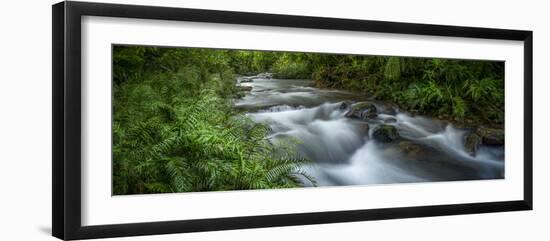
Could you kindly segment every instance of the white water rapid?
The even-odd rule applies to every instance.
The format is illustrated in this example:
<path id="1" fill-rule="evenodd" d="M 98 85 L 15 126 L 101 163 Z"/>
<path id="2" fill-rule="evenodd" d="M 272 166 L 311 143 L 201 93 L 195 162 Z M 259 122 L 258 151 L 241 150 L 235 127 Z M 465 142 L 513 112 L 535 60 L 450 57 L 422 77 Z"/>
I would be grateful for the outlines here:
<path id="1" fill-rule="evenodd" d="M 365 97 L 345 91 L 319 89 L 312 87 L 312 80 L 283 80 L 258 78 L 251 82 L 240 84 L 251 86 L 252 90 L 241 99 L 236 100 L 235 106 L 245 110 L 254 121 L 266 123 L 274 130 L 270 138 L 275 141 L 284 138 L 293 137 L 299 141 L 298 148 L 299 153 L 313 162 L 303 168 L 316 179 L 318 186 L 378 184 L 435 181 L 494 179 L 504 177 L 504 152 L 503 147 L 481 146 L 474 157 L 465 151 L 463 141 L 466 130 L 462 130 L 442 121 L 420 116 L 413 116 L 390 107 L 386 103 L 370 100 L 377 106 L 378 116 L 365 122 L 344 116 L 349 110 L 349 106 L 343 105 L 343 101 L 363 101 Z M 380 124 L 395 126 L 401 138 L 398 142 L 384 143 L 374 140 L 371 133 Z"/>

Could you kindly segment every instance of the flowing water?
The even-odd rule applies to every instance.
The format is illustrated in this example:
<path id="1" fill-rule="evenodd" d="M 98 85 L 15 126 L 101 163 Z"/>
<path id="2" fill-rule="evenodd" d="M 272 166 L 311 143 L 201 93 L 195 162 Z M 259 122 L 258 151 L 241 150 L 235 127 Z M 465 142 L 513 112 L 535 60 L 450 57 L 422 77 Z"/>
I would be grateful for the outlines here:
<path id="1" fill-rule="evenodd" d="M 309 80 L 287 80 L 258 78 L 252 82 L 240 83 L 241 86 L 251 86 L 252 90 L 234 103 L 236 107 L 245 110 L 254 121 L 266 123 L 272 128 L 273 132 L 270 138 L 275 141 L 290 137 L 297 139 L 299 153 L 311 160 L 312 164 L 303 166 L 306 172 L 315 178 L 318 186 L 373 184 L 438 181 L 495 179 L 504 177 L 504 147 L 481 146 L 473 157 L 464 150 L 463 137 L 466 131 L 455 127 L 443 121 L 420 116 L 412 116 L 393 107 L 387 103 L 369 100 L 377 106 L 378 116 L 367 121 L 362 121 L 344 116 L 350 109 L 341 103 L 349 101 L 354 102 L 368 100 L 365 96 L 345 91 L 320 89 L 313 87 L 313 82 Z M 382 143 L 372 139 L 372 130 L 382 123 L 395 126 L 402 140 L 389 143 Z"/>

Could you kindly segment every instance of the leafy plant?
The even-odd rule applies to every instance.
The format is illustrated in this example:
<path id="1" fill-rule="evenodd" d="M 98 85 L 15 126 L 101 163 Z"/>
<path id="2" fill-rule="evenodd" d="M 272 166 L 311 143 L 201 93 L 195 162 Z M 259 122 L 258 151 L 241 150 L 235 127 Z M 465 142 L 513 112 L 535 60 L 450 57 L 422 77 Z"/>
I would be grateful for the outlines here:
<path id="1" fill-rule="evenodd" d="M 144 49 L 130 51 L 125 49 L 138 47 L 115 47 L 114 64 L 114 71 L 137 74 L 123 74 L 114 84 L 113 157 L 113 194 L 122 194 L 181 192 L 299 187 L 306 182 L 316 183 L 302 168 L 309 161 L 299 156 L 292 148 L 279 143 L 272 143 L 267 137 L 270 131 L 266 125 L 253 122 L 245 116 L 234 111 L 231 105 L 231 101 L 236 91 L 231 67 L 215 56 L 224 52 L 198 52 L 192 49 Z M 188 55 L 200 55 L 206 59 L 196 60 Z M 215 66 L 203 67 L 210 62 Z M 129 52 L 139 56 L 129 57 Z M 143 66 L 156 66 L 159 68 L 147 68 Z"/>

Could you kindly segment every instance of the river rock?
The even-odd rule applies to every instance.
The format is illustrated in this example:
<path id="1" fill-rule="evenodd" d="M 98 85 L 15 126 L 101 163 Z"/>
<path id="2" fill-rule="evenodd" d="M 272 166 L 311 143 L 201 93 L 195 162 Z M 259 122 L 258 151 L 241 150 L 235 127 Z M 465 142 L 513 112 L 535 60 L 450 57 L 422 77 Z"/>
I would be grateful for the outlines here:
<path id="1" fill-rule="evenodd" d="M 397 130 L 395 126 L 382 124 L 382 125 L 377 126 L 373 131 L 372 136 L 375 140 L 382 142 L 388 143 L 396 140 L 400 138 L 400 137 Z"/>
<path id="2" fill-rule="evenodd" d="M 238 86 L 239 91 L 250 91 L 254 88 L 252 86 Z"/>
<path id="3" fill-rule="evenodd" d="M 234 94 L 234 96 L 236 99 L 240 99 L 246 96 L 245 95 L 243 92 L 238 92 Z"/>
<path id="4" fill-rule="evenodd" d="M 367 135 L 368 135 L 370 128 L 369 124 L 365 122 L 361 122 L 359 125 L 360 128 L 363 132 L 364 133 Z"/>
<path id="5" fill-rule="evenodd" d="M 409 157 L 415 158 L 424 157 L 432 155 L 436 153 L 438 153 L 438 151 L 433 148 L 426 145 L 406 140 L 407 141 L 401 141 L 397 146 L 397 148 L 399 148 L 400 153 Z"/>
<path id="6" fill-rule="evenodd" d="M 241 77 L 239 82 L 243 83 L 252 82 L 253 80 L 253 78 L 249 77 Z"/>
<path id="7" fill-rule="evenodd" d="M 483 127 L 479 127 L 476 132 L 476 134 L 480 136 L 482 140 L 482 143 L 486 145 L 504 145 L 505 139 L 504 129 L 499 129 Z"/>
<path id="8" fill-rule="evenodd" d="M 482 139 L 478 134 L 474 133 L 469 133 L 464 136 L 464 146 L 467 152 L 471 155 L 475 155 L 482 141 Z"/>
<path id="9" fill-rule="evenodd" d="M 384 123 L 396 123 L 397 121 L 398 120 L 392 117 L 390 117 L 386 119 L 385 118 Z"/>
<path id="10" fill-rule="evenodd" d="M 369 102 L 360 102 L 352 105 L 350 110 L 346 113 L 345 117 L 356 118 L 362 120 L 367 120 L 365 119 L 373 118 L 377 116 L 377 110 L 375 105 Z"/>
<path id="11" fill-rule="evenodd" d="M 352 104 L 352 103 L 348 101 L 345 101 L 341 103 L 339 107 L 340 110 L 345 110 L 350 108 Z"/>
<path id="12" fill-rule="evenodd" d="M 397 105 L 390 103 L 386 102 L 382 104 L 382 110 L 378 110 L 380 111 L 387 114 L 393 115 L 397 114 L 397 110 L 399 109 Z"/>
<path id="13" fill-rule="evenodd" d="M 255 76 L 259 78 L 270 79 L 272 78 L 272 73 L 264 72 L 266 73 L 261 73 Z"/>

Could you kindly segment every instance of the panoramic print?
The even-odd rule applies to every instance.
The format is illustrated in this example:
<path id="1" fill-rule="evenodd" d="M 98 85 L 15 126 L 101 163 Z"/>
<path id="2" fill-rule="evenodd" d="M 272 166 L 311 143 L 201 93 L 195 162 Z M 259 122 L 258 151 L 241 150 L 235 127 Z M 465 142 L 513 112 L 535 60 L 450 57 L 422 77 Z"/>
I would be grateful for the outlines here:
<path id="1" fill-rule="evenodd" d="M 291 188 L 498 179 L 504 178 L 504 62 L 496 61 L 319 53 L 112 45 L 112 86 L 113 92 L 112 117 L 112 195 Z"/>

